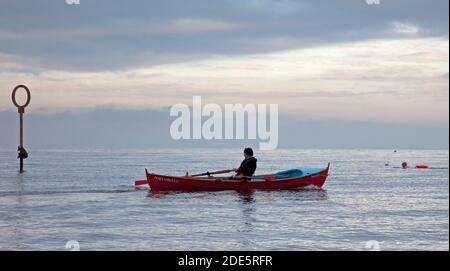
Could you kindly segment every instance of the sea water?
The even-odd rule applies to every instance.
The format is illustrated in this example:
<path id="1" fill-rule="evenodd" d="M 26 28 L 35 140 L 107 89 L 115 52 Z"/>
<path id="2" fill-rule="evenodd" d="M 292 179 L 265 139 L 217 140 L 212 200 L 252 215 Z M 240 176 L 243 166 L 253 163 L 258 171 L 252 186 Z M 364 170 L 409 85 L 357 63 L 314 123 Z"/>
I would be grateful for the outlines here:
<path id="1" fill-rule="evenodd" d="M 257 173 L 268 173 L 293 168 L 313 168 L 324 167 L 331 161 L 330 175 L 323 189 L 242 192 L 234 191 L 204 192 L 187 193 L 183 192 L 158 193 L 145 190 L 135 190 L 133 180 L 145 178 L 145 169 L 163 174 L 183 175 L 187 172 L 196 173 L 237 167 L 242 159 L 241 149 L 159 149 L 155 150 L 29 150 L 29 159 L 25 160 L 25 173 L 19 174 L 15 150 L 0 150 L 0 250 L 65 250 L 75 247 L 81 250 L 371 250 L 449 250 L 449 150 L 327 150 L 293 150 L 257 151 L 258 165 Z M 410 165 L 425 163 L 438 169 L 421 170 L 393 168 L 400 166 L 403 161 L 408 161 Z"/>

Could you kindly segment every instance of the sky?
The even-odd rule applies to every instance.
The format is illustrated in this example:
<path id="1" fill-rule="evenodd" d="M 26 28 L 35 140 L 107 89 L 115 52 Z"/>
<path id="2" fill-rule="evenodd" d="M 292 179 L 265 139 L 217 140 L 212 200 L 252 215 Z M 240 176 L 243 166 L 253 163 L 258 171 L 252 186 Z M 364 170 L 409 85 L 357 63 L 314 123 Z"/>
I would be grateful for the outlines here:
<path id="1" fill-rule="evenodd" d="M 32 90 L 32 102 L 26 113 L 30 144 L 44 148 L 55 146 L 61 148 L 188 146 L 223 146 L 224 142 L 175 142 L 169 138 L 169 108 L 176 103 L 191 104 L 193 95 L 200 95 L 205 103 L 278 104 L 280 113 L 280 147 L 381 148 L 448 148 L 449 100 L 449 2 L 445 0 L 380 0 L 380 5 L 370 5 L 364 0 L 321 1 L 315 0 L 234 0 L 144 1 L 80 0 L 80 5 L 68 5 L 65 0 L 0 0 L 0 147 L 10 147 L 17 139 L 17 113 L 11 102 L 11 91 L 17 84 L 26 84 Z M 159 127 L 157 133 L 148 127 Z M 239 145 L 245 142 L 232 142 Z"/>

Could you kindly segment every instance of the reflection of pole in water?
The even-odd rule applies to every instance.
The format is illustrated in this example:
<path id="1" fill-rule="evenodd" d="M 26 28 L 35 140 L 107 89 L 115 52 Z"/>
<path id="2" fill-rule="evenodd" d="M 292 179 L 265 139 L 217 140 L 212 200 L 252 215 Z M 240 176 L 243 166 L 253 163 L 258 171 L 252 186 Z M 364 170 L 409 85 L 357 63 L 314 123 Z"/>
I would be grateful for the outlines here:
<path id="1" fill-rule="evenodd" d="M 23 206 L 27 205 L 26 204 L 23 196 L 24 192 L 24 174 L 17 174 L 16 189 L 16 205 L 13 210 L 14 210 L 14 215 L 11 221 L 10 226 L 10 230 L 5 231 L 11 233 L 12 249 L 22 249 L 23 244 L 24 240 L 24 218 L 29 210 Z"/>
<path id="2" fill-rule="evenodd" d="M 252 231 L 254 227 L 252 222 L 256 221 L 255 220 L 252 216 L 255 210 L 254 206 L 255 200 L 253 196 L 254 194 L 255 193 L 251 190 L 238 190 L 237 193 L 238 194 L 240 203 L 242 203 L 242 211 L 244 224 L 244 228 L 243 231 L 246 232 L 250 232 Z"/>
<path id="3" fill-rule="evenodd" d="M 238 190 L 237 192 L 240 197 L 241 201 L 244 203 L 253 203 L 255 201 L 253 197 L 254 191 L 250 190 Z"/>

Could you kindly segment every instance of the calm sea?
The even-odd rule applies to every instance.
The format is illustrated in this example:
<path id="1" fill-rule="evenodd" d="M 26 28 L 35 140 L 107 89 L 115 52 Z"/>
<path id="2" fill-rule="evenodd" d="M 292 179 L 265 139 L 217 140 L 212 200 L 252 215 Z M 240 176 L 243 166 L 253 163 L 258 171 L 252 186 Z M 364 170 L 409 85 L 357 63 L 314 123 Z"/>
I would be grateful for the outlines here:
<path id="1" fill-rule="evenodd" d="M 233 191 L 186 193 L 156 193 L 134 189 L 133 180 L 145 178 L 144 168 L 160 173 L 182 175 L 187 171 L 194 173 L 237 166 L 242 158 L 240 149 L 172 149 L 168 150 L 77 151 L 57 150 L 30 150 L 30 158 L 25 161 L 25 174 L 17 173 L 18 163 L 14 150 L 0 150 L 0 250 L 67 250 L 66 244 L 78 242 L 80 250 L 366 250 L 370 249 L 391 250 L 449 250 L 449 150 L 400 150 L 395 153 L 391 150 L 281 150 L 257 153 L 259 174 L 293 168 L 324 167 L 328 161 L 332 163 L 329 179 L 322 190 L 268 191 L 241 192 Z M 412 164 L 426 163 L 440 169 L 424 170 L 392 168 L 405 160 Z"/>

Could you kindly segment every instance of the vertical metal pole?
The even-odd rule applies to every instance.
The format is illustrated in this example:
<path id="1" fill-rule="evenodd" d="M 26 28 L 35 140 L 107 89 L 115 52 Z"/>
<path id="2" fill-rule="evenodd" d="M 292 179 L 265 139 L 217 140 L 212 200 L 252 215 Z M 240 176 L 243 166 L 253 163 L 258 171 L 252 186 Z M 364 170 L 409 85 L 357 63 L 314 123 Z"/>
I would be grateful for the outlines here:
<path id="1" fill-rule="evenodd" d="M 19 113 L 20 117 L 20 147 L 22 150 L 23 146 L 23 112 L 21 112 Z M 23 159 L 24 158 L 20 157 L 20 172 L 23 172 Z"/>
<path id="2" fill-rule="evenodd" d="M 26 151 L 24 147 L 23 136 L 23 115 L 25 111 L 25 106 L 26 108 L 29 104 L 31 100 L 31 95 L 29 89 L 24 85 L 19 85 L 14 88 L 14 89 L 12 93 L 12 100 L 14 105 L 18 108 L 19 118 L 19 124 L 20 134 L 18 152 L 18 157 L 20 160 L 20 172 L 23 172 L 23 160 L 28 157 L 28 153 Z M 16 91 L 21 88 L 22 88 L 26 91 L 27 97 L 25 104 L 21 105 L 17 103 L 15 95 L 16 95 Z"/>

